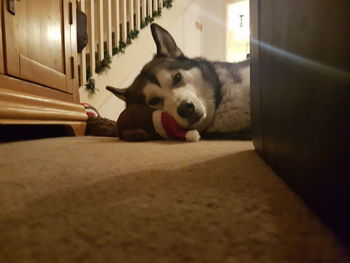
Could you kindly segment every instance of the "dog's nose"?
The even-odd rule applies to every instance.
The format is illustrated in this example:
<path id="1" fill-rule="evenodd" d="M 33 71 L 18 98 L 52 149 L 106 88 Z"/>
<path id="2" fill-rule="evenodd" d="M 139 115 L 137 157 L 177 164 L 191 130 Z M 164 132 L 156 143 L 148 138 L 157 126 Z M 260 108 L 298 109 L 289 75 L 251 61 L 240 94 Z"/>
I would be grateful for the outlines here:
<path id="1" fill-rule="evenodd" d="M 191 102 L 186 101 L 182 101 L 180 105 L 178 106 L 177 111 L 178 115 L 183 118 L 188 118 L 192 116 L 195 112 L 195 107 L 193 103 Z"/>

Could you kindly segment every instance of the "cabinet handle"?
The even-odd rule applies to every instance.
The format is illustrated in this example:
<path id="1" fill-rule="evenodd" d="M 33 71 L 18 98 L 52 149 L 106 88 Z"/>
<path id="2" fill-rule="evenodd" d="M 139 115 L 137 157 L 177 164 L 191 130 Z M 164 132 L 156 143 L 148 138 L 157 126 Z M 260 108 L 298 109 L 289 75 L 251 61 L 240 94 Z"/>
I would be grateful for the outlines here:
<path id="1" fill-rule="evenodd" d="M 74 61 L 75 63 L 74 58 L 73 56 L 70 57 L 71 65 L 71 78 L 74 79 L 75 77 L 75 66 L 74 63 L 75 65 Z"/>

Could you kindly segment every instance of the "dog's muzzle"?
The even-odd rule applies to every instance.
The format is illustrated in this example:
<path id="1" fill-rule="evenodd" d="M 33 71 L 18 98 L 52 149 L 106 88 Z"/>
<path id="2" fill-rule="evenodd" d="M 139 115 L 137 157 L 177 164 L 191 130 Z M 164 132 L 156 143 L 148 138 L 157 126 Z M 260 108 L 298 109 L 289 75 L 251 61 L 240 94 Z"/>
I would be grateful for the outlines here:
<path id="1" fill-rule="evenodd" d="M 182 118 L 187 120 L 190 126 L 191 125 L 192 125 L 199 121 L 203 115 L 204 114 L 199 114 L 196 110 L 195 105 L 191 102 L 186 101 L 182 101 L 178 107 L 177 110 L 178 115 Z"/>

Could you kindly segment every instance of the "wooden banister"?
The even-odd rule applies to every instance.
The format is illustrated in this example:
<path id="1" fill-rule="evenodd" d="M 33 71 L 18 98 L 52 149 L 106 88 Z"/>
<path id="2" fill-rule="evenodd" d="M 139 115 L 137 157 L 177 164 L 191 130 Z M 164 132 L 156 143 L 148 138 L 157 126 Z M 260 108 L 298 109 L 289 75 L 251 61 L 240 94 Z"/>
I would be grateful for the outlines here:
<path id="1" fill-rule="evenodd" d="M 106 53 L 110 58 L 116 53 L 123 52 L 121 46 L 128 44 L 146 24 L 150 22 L 156 11 L 160 10 L 164 5 L 164 0 L 78 0 L 81 11 L 87 15 L 88 24 L 87 27 L 89 37 L 88 46 L 81 52 L 79 62 L 80 85 L 83 86 L 87 84 L 89 79 L 96 77 L 96 67 L 101 67 L 101 61 L 106 60 Z"/>

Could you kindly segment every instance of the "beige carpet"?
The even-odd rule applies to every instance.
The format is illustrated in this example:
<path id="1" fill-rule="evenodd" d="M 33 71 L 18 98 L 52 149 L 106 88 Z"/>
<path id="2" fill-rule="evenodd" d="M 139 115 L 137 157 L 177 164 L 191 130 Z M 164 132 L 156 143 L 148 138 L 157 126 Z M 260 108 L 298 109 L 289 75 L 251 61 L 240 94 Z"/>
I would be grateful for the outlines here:
<path id="1" fill-rule="evenodd" d="M 181 262 L 255 263 L 290 262 L 297 263 L 350 262 L 345 256 L 345 248 L 340 246 L 329 229 L 322 225 L 301 201 L 270 169 L 254 151 L 251 142 L 229 141 L 201 141 L 197 143 L 164 142 L 126 143 L 113 138 L 85 137 L 77 139 L 73 137 L 0 144 L 0 263 L 41 262 L 92 262 L 96 263 L 123 262 L 148 262 L 152 263 Z"/>

